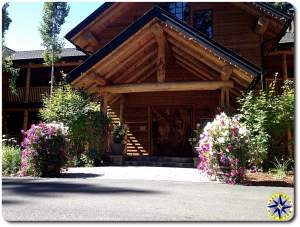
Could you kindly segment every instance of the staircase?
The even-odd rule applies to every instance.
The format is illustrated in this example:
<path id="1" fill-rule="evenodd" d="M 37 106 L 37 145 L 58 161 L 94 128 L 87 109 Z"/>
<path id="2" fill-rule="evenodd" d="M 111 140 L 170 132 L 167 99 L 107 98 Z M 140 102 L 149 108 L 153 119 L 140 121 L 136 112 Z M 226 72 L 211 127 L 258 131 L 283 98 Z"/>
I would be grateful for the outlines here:
<path id="1" fill-rule="evenodd" d="M 190 168 L 194 168 L 193 158 L 191 157 L 170 157 L 150 156 L 141 156 L 135 157 L 131 156 L 127 156 L 124 161 L 124 165 L 127 166 L 146 166 L 165 167 L 173 167 Z"/>

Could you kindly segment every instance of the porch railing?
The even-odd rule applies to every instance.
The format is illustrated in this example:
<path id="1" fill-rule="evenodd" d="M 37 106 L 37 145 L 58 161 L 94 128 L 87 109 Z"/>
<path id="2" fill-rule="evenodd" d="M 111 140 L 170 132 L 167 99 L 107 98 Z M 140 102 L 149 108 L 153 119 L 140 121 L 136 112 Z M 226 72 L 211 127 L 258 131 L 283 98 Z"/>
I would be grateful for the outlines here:
<path id="1" fill-rule="evenodd" d="M 50 87 L 44 86 L 42 87 L 30 87 L 29 89 L 28 98 L 26 96 L 26 87 L 20 87 L 16 88 L 16 91 L 14 92 L 9 91 L 8 93 L 7 100 L 5 100 L 9 103 L 28 103 L 26 102 L 32 103 L 41 102 L 43 95 L 49 95 L 50 93 Z"/>

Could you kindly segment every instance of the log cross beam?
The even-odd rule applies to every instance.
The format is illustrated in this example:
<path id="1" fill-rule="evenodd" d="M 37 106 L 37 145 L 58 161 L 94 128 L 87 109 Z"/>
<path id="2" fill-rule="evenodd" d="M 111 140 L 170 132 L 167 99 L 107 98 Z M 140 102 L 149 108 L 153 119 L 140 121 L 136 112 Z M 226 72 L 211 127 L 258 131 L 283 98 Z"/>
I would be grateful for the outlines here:
<path id="1" fill-rule="evenodd" d="M 160 25 L 156 23 L 157 24 L 152 25 L 151 27 L 151 31 L 155 38 L 157 42 L 158 46 L 157 66 L 157 81 L 159 82 L 163 82 L 165 81 L 166 67 L 166 56 L 167 42 L 165 37 L 164 32 Z"/>
<path id="2" fill-rule="evenodd" d="M 224 107 L 226 102 L 226 106 L 229 107 L 230 103 L 230 96 L 229 94 L 230 88 L 226 87 L 222 87 L 221 90 L 221 107 Z M 220 79 L 225 82 L 225 81 L 229 81 L 230 78 L 232 74 L 233 70 L 232 66 L 228 65 L 225 65 L 222 69 L 220 73 Z"/>
<path id="3" fill-rule="evenodd" d="M 102 86 L 107 84 L 107 81 L 96 72 L 95 71 L 91 71 L 91 72 L 88 76 L 88 78 L 97 84 L 102 85 Z"/>
<path id="4" fill-rule="evenodd" d="M 135 93 L 146 92 L 150 92 L 173 91 L 185 91 L 216 90 L 223 88 L 233 88 L 233 81 L 191 81 L 187 82 L 176 82 L 154 83 L 143 83 L 129 84 L 111 85 L 99 87 L 99 91 L 100 95 L 108 93 L 113 94 Z"/>
<path id="5" fill-rule="evenodd" d="M 255 33 L 259 35 L 263 35 L 264 33 L 267 29 L 270 22 L 269 19 L 268 19 L 264 17 L 259 17 L 259 18 L 255 27 Z"/>

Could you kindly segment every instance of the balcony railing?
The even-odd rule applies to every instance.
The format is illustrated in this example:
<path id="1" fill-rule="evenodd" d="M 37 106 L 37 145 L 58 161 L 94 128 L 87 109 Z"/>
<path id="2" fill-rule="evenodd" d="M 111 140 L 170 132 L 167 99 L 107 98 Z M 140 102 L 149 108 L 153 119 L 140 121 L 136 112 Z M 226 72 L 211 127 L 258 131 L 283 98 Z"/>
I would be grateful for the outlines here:
<path id="1" fill-rule="evenodd" d="M 32 103 L 41 102 L 43 95 L 49 95 L 50 93 L 50 87 L 30 87 L 29 89 L 28 98 L 26 96 L 26 88 L 24 87 L 18 87 L 17 89 L 16 87 L 16 92 L 14 93 L 10 91 L 8 93 L 7 100 L 5 100 L 9 103 L 28 103 L 26 102 Z"/>

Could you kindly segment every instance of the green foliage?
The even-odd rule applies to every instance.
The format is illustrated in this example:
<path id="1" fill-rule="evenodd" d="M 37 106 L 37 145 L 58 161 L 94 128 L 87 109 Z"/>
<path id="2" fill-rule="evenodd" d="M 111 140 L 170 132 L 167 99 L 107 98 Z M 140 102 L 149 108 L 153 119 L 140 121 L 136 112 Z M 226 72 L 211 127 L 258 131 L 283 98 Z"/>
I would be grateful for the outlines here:
<path id="1" fill-rule="evenodd" d="M 119 125 L 115 125 L 113 129 L 113 138 L 114 142 L 119 144 L 123 143 L 126 135 L 128 131 L 128 129 L 125 125 L 121 124 L 117 124 Z"/>
<path id="2" fill-rule="evenodd" d="M 195 147 L 197 147 L 201 133 L 203 132 L 203 129 L 205 125 L 203 125 L 199 123 L 198 123 L 196 128 L 193 132 L 191 136 L 188 140 L 193 149 L 195 154 L 196 154 L 196 157 L 198 152 L 196 151 Z"/>
<path id="3" fill-rule="evenodd" d="M 2 8 L 2 38 L 4 38 L 5 34 L 5 33 L 8 29 L 10 24 L 12 21 L 10 17 L 9 16 L 7 9 L 9 7 L 9 3 L 8 2 L 4 4 Z"/>
<path id="4" fill-rule="evenodd" d="M 16 175 L 20 174 L 21 170 L 21 154 L 22 152 L 20 146 L 18 146 L 16 141 L 12 139 L 5 139 L 5 136 L 2 140 L 2 174 L 5 175 Z"/>
<path id="5" fill-rule="evenodd" d="M 285 161 L 281 160 L 283 162 L 279 162 L 277 158 L 275 156 L 275 161 L 277 162 L 271 162 L 274 164 L 275 168 L 275 169 L 272 170 L 276 172 L 275 175 L 276 178 L 281 180 L 282 179 L 285 177 L 286 177 L 286 173 L 289 166 L 292 162 L 292 161 L 293 160 L 289 159 Z"/>
<path id="6" fill-rule="evenodd" d="M 266 3 L 268 4 L 274 8 L 285 13 L 289 14 L 291 9 L 294 9 L 292 4 L 291 4 L 287 2 L 270 2 Z"/>
<path id="7" fill-rule="evenodd" d="M 96 101 L 93 101 L 93 97 L 89 96 L 83 91 L 77 90 L 73 90 L 71 86 L 67 84 L 62 84 L 55 89 L 52 97 L 43 97 L 43 108 L 40 109 L 40 115 L 43 120 L 47 122 L 55 121 L 60 122 L 69 127 L 69 132 L 72 145 L 71 147 L 73 155 L 79 157 L 82 152 L 88 152 L 93 149 L 96 153 L 94 160 L 98 159 L 101 154 L 106 148 L 105 140 L 107 131 L 110 124 L 110 119 L 100 111 L 100 103 Z"/>
<path id="8" fill-rule="evenodd" d="M 61 50 L 64 45 L 63 39 L 58 37 L 61 30 L 61 26 L 65 23 L 65 19 L 68 15 L 70 7 L 68 6 L 67 2 L 45 2 L 43 8 L 43 12 L 42 21 L 39 28 L 42 40 L 42 44 L 46 49 L 44 53 L 44 60 L 46 64 L 50 65 L 58 61 L 59 57 L 57 56 L 60 54 Z"/>
<path id="9" fill-rule="evenodd" d="M 249 147 L 252 159 L 251 161 L 256 163 L 257 167 L 262 167 L 263 162 L 266 161 L 273 134 L 281 134 L 286 132 L 288 128 L 292 128 L 294 123 L 294 114 L 295 110 L 294 101 L 294 93 L 293 82 L 287 81 L 283 87 L 283 93 L 279 95 L 275 93 L 276 77 L 274 81 L 265 91 L 261 90 L 256 93 L 252 91 L 242 96 L 238 101 L 240 105 L 239 111 L 241 115 L 241 120 L 244 122 L 251 133 L 250 145 Z"/>
<path id="10" fill-rule="evenodd" d="M 2 54 L 3 58 L 2 59 L 2 68 L 3 72 L 5 72 L 9 74 L 9 87 L 10 91 L 15 92 L 16 90 L 16 82 L 17 78 L 19 75 L 19 68 L 15 68 L 13 64 L 12 60 L 10 56 L 5 56 L 4 52 L 5 48 L 4 41 L 5 34 L 8 29 L 10 24 L 12 21 L 10 17 L 9 16 L 7 9 L 9 7 L 9 3 L 5 3 L 2 8 Z"/>
<path id="11" fill-rule="evenodd" d="M 2 64 L 2 68 L 3 72 L 7 72 L 9 75 L 9 90 L 14 93 L 16 92 L 16 82 L 19 75 L 19 73 L 20 69 L 14 67 L 12 59 L 10 57 L 6 57 L 8 58 L 3 59 Z"/>

